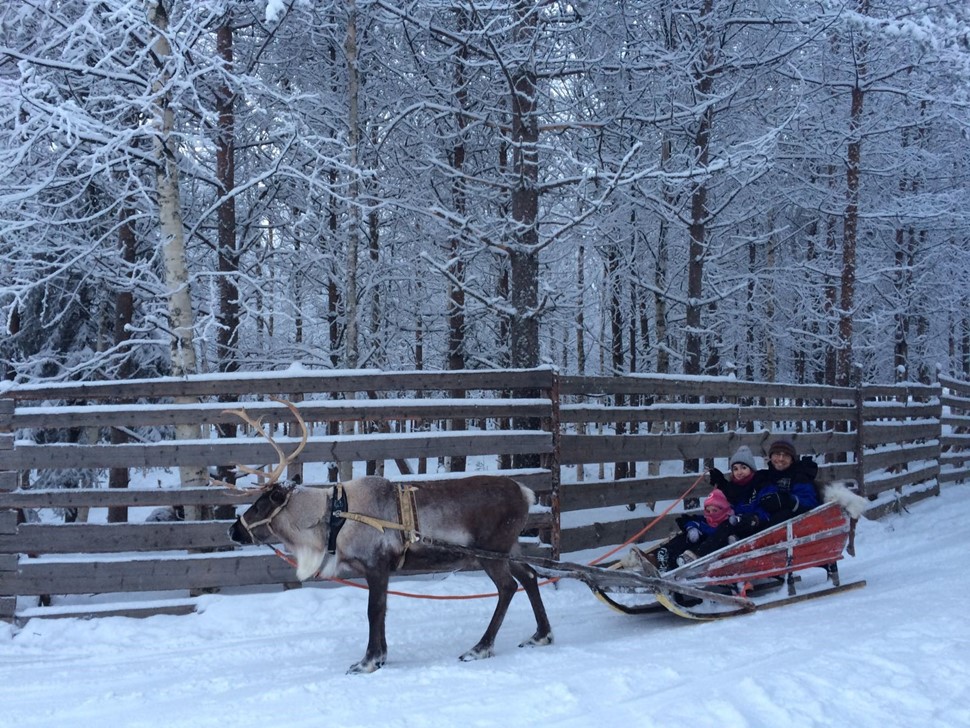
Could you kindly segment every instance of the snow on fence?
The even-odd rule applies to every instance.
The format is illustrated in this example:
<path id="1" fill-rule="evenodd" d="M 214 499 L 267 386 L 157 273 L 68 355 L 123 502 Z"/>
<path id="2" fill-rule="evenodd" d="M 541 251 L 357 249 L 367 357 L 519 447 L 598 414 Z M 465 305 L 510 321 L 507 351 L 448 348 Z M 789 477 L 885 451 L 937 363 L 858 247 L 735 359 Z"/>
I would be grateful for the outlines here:
<path id="1" fill-rule="evenodd" d="M 937 385 L 907 384 L 851 388 L 742 382 L 733 379 L 636 375 L 606 378 L 568 377 L 543 368 L 532 370 L 461 372 L 291 371 L 50 386 L 14 386 L 0 393 L 0 619 L 84 613 L 179 613 L 192 609 L 191 594 L 208 589 L 292 585 L 293 569 L 266 549 L 233 546 L 225 534 L 230 520 L 253 496 L 220 487 L 168 488 L 179 466 L 204 466 L 224 478 L 233 464 L 275 464 L 277 457 L 271 446 L 226 410 L 241 407 L 265 421 L 281 444 L 293 442 L 290 411 L 268 398 L 275 395 L 296 402 L 311 431 L 309 443 L 288 474 L 325 485 L 350 468 L 413 482 L 461 471 L 510 472 L 541 495 L 524 545 L 527 551 L 553 556 L 622 544 L 672 501 L 679 500 L 707 465 L 725 467 L 727 456 L 742 443 L 763 454 L 770 440 L 782 434 L 821 463 L 824 478 L 853 480 L 873 501 L 874 516 L 908 499 L 937 493 L 940 483 L 960 481 L 970 472 L 970 385 L 949 380 Z M 146 522 L 144 512 L 154 507 L 201 513 L 205 520 Z M 175 441 L 172 429 L 185 422 L 202 426 L 203 440 Z M 166 600 L 118 605 L 124 594 L 164 593 Z M 63 595 L 115 594 L 100 607 Z M 666 516 L 645 539 L 664 536 L 674 515 Z M 51 594 L 71 607 L 34 608 L 37 599 L 49 604 Z M 702 482 L 690 495 L 702 498 L 710 488 Z M 54 513 L 69 515 L 67 523 L 52 523 Z"/>

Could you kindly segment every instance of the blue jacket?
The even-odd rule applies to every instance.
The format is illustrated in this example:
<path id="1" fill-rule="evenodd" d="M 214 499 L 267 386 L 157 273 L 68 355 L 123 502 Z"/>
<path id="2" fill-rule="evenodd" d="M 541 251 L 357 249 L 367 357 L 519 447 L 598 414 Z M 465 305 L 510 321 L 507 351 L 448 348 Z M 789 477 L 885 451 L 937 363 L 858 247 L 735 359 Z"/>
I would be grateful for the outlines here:
<path id="1" fill-rule="evenodd" d="M 779 471 L 770 466 L 767 470 L 759 471 L 758 487 L 752 494 L 746 503 L 735 506 L 735 512 L 740 515 L 752 514 L 758 517 L 760 529 L 782 522 L 815 508 L 819 503 L 814 480 L 818 467 L 810 458 L 794 462 L 787 470 Z"/>
<path id="2" fill-rule="evenodd" d="M 716 528 L 709 525 L 703 516 L 700 517 L 678 518 L 677 522 L 684 534 L 692 528 L 698 529 L 705 537 L 713 534 Z"/>

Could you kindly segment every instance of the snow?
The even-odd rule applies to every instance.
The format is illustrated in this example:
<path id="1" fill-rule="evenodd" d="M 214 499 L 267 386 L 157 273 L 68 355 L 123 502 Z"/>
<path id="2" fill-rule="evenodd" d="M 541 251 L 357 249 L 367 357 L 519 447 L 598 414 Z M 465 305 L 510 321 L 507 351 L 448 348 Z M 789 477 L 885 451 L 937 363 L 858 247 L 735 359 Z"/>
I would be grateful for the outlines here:
<path id="1" fill-rule="evenodd" d="M 970 577 L 965 566 L 970 517 L 970 485 L 953 485 L 898 515 L 858 524 L 857 556 L 841 562 L 842 583 L 866 579 L 866 588 L 719 622 L 695 624 L 667 614 L 628 616 L 610 610 L 575 580 L 542 588 L 557 642 L 549 647 L 519 649 L 517 643 L 532 634 L 534 623 L 524 595 L 515 597 L 491 659 L 462 664 L 456 657 L 478 640 L 492 610 L 493 599 L 429 600 L 390 596 L 387 666 L 372 675 L 345 675 L 345 670 L 363 654 L 366 637 L 365 590 L 326 584 L 283 592 L 203 597 L 198 614 L 147 618 L 33 619 L 21 628 L 0 624 L 0 726 L 14 728 L 77 726 L 121 727 L 290 726 L 484 727 L 495 726 L 670 726 L 723 728 L 837 726 L 884 728 L 895 726 L 970 726 L 970 622 L 965 614 Z M 490 581 L 478 573 L 395 580 L 393 590 L 458 597 L 491 592 Z"/>

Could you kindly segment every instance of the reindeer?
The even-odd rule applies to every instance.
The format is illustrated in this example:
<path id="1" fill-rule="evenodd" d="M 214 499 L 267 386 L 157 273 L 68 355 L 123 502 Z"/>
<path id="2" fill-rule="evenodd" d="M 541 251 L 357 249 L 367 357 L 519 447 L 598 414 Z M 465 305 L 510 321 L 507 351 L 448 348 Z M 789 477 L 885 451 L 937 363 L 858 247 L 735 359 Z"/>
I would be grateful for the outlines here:
<path id="1" fill-rule="evenodd" d="M 498 591 L 498 601 L 487 628 L 476 645 L 459 656 L 463 662 L 494 656 L 494 642 L 519 583 L 529 598 L 537 624 L 536 633 L 519 647 L 549 645 L 554 640 L 539 590 L 536 572 L 526 563 L 509 558 L 517 543 L 536 495 L 510 477 L 486 475 L 431 481 L 409 487 L 372 475 L 325 487 L 312 487 L 278 482 L 286 467 L 304 449 L 308 429 L 294 404 L 280 401 L 290 409 L 302 429 L 301 444 L 287 456 L 257 422 L 241 410 L 230 411 L 257 429 L 280 455 L 280 462 L 270 474 L 243 466 L 239 470 L 258 476 L 262 495 L 233 523 L 228 536 L 239 544 L 283 543 L 295 559 L 297 578 L 302 581 L 317 575 L 329 579 L 345 571 L 365 577 L 369 591 L 368 604 L 369 637 L 364 657 L 349 668 L 348 673 L 371 673 L 385 664 L 387 653 L 385 622 L 389 576 L 394 570 L 437 571 L 478 566 L 492 579 Z"/>

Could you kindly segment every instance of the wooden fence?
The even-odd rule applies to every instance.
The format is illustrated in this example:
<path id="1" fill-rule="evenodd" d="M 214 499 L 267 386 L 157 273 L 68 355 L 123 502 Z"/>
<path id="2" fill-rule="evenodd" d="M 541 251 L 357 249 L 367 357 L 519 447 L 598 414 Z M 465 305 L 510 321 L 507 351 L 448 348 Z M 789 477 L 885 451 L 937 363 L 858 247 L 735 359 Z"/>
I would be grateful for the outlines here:
<path id="1" fill-rule="evenodd" d="M 274 449 L 225 410 L 242 407 L 272 426 L 280 443 L 296 442 L 285 430 L 293 419 L 286 407 L 267 401 L 273 395 L 296 402 L 312 433 L 299 462 L 307 481 L 326 483 L 346 464 L 414 483 L 464 470 L 508 472 L 538 492 L 541 504 L 532 515 L 526 550 L 552 556 L 621 544 L 651 521 L 664 506 L 681 498 L 711 462 L 725 468 L 727 455 L 744 443 L 760 454 L 779 433 L 792 439 L 801 453 L 815 455 L 826 478 L 853 480 L 873 500 L 875 516 L 905 500 L 937 493 L 941 483 L 962 481 L 970 472 L 970 385 L 946 379 L 939 384 L 840 388 L 753 383 L 725 379 L 642 376 L 591 378 L 559 376 L 551 369 L 476 372 L 291 372 L 49 386 L 18 386 L 0 393 L 0 619 L 84 613 L 175 613 L 192 610 L 191 592 L 219 588 L 288 584 L 293 569 L 265 549 L 234 547 L 225 535 L 230 518 L 252 496 L 219 487 L 75 487 L 81 473 L 102 485 L 162 472 L 172 479 L 179 466 L 221 467 L 276 462 Z M 32 606 L 49 595 L 123 594 L 161 592 L 163 600 L 80 606 L 39 608 Z M 214 510 L 215 520 L 146 522 L 140 509 L 159 506 Z M 83 515 L 71 523 L 32 522 L 27 516 L 39 508 Z M 181 422 L 201 425 L 202 439 L 174 441 L 170 432 Z M 662 538 L 673 516 L 666 516 L 645 539 Z M 701 497 L 710 489 L 702 482 L 689 495 Z M 35 487 L 61 477 L 63 488 Z"/>

